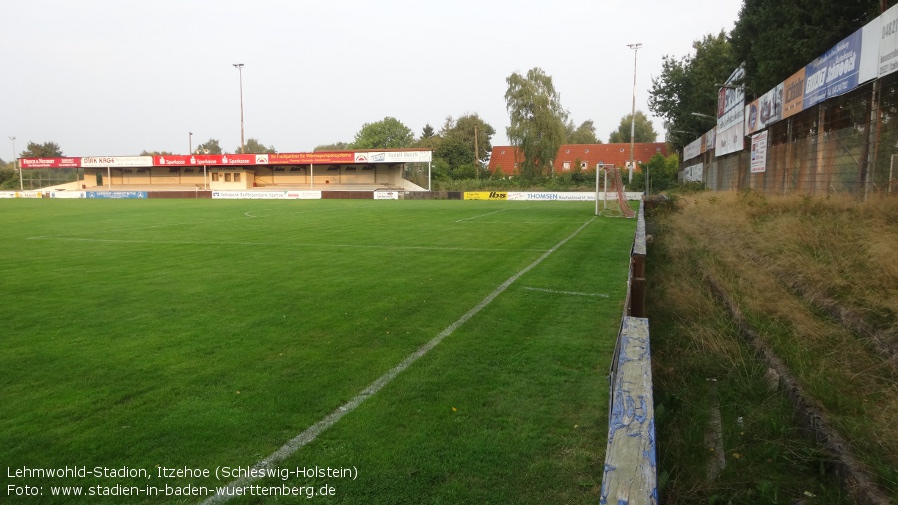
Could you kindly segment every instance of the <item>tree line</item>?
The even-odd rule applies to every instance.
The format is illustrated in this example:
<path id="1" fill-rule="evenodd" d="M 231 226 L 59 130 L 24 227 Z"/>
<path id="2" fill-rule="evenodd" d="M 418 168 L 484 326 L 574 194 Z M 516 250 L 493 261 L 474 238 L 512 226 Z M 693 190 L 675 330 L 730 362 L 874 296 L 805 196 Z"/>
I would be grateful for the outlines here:
<path id="1" fill-rule="evenodd" d="M 511 144 L 519 149 L 522 156 L 519 172 L 521 179 L 532 182 L 551 175 L 553 160 L 562 144 L 599 144 L 593 120 L 586 120 L 577 125 L 563 106 L 551 77 L 537 66 L 523 75 L 514 73 L 505 80 L 508 86 L 505 99 L 510 121 L 506 134 Z M 469 113 L 456 118 L 447 115 L 438 131 L 428 122 L 418 135 L 399 120 L 389 116 L 379 121 L 364 124 L 350 143 L 342 141 L 314 147 L 315 151 L 421 148 L 433 151 L 432 176 L 438 181 L 473 179 L 487 179 L 505 174 L 490 174 L 487 167 L 496 130 L 476 113 Z M 64 157 L 62 150 L 56 142 L 30 143 L 18 156 L 26 158 L 49 157 Z M 643 112 L 637 111 L 635 117 L 635 142 L 654 142 L 657 137 L 651 122 Z M 244 145 L 235 149 L 234 153 L 277 153 L 275 146 L 267 146 L 256 138 L 249 138 Z M 622 117 L 619 127 L 608 136 L 611 143 L 629 142 L 632 115 Z M 197 146 L 195 154 L 224 154 L 218 139 L 211 138 Z M 143 150 L 141 156 L 173 155 L 169 151 Z M 8 174 L 0 176 L 0 185 Z"/>
<path id="2" fill-rule="evenodd" d="M 848 2 L 837 0 L 798 0 L 786 2 L 779 0 L 745 0 L 732 31 L 708 34 L 693 43 L 693 52 L 686 56 L 664 55 L 661 74 L 652 80 L 648 108 L 657 116 L 663 118 L 669 141 L 676 149 L 680 149 L 715 126 L 713 122 L 692 113 L 712 115 L 717 109 L 719 85 L 742 63 L 745 69 L 744 87 L 747 101 L 754 100 L 774 87 L 885 10 L 888 2 L 881 0 L 856 0 Z"/>

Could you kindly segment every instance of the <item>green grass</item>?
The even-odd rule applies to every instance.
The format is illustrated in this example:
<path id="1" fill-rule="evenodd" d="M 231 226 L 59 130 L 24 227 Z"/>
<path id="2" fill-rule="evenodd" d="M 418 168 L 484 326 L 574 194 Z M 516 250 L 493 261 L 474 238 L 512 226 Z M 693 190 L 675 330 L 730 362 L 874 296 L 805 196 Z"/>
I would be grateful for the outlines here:
<path id="1" fill-rule="evenodd" d="M 481 302 L 490 293 L 591 219 L 592 203 L 301 201 L 53 201 L 1 201 L 0 254 L 4 334 L 0 357 L 0 461 L 10 469 L 73 466 L 148 469 L 153 475 L 157 466 L 209 468 L 252 465 L 344 403 Z M 359 478 L 330 480 L 336 491 L 333 503 L 592 503 L 598 498 L 607 426 L 607 369 L 622 308 L 633 220 L 596 219 L 395 380 L 280 466 L 356 466 Z M 4 474 L 4 483 L 42 487 L 41 503 L 71 503 L 73 499 L 51 498 L 50 485 L 219 485 L 214 479 L 10 479 Z M 131 498 L 128 503 L 196 503 L 200 498 Z M 288 480 L 287 485 L 324 484 L 299 477 Z M 121 503 L 121 498 L 93 498 L 82 503 Z M 4 501 L 34 503 L 33 499 L 11 496 Z"/>

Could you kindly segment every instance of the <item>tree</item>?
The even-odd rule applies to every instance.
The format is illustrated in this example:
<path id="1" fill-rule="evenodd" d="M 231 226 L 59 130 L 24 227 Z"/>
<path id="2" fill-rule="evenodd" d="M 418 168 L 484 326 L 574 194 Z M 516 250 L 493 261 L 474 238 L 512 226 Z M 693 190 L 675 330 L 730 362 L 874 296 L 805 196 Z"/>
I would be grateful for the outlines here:
<path id="1" fill-rule="evenodd" d="M 566 126 L 567 132 L 567 144 L 598 144 L 602 142 L 597 139 L 594 123 L 592 120 L 586 120 L 579 127 L 575 128 L 573 121 L 569 121 Z"/>
<path id="2" fill-rule="evenodd" d="M 210 138 L 209 140 L 197 146 L 195 153 L 199 154 L 213 154 L 218 155 L 223 154 L 222 150 L 217 139 Z"/>
<path id="3" fill-rule="evenodd" d="M 173 153 L 168 151 L 160 151 L 154 150 L 152 151 L 144 150 L 138 155 L 141 156 L 168 156 L 173 155 Z"/>
<path id="4" fill-rule="evenodd" d="M 655 142 L 658 135 L 646 114 L 641 111 L 637 110 L 635 116 L 635 125 L 634 142 Z M 609 139 L 609 143 L 629 143 L 631 140 L 631 131 L 634 125 L 633 118 L 633 114 L 627 114 L 622 118 L 617 130 L 613 131 L 610 135 Z"/>
<path id="5" fill-rule="evenodd" d="M 429 123 L 425 125 L 425 126 L 422 130 L 421 140 L 431 138 L 435 135 L 435 131 Z"/>
<path id="6" fill-rule="evenodd" d="M 566 125 L 569 113 L 561 107 L 560 96 L 555 89 L 551 78 L 536 66 L 527 72 L 526 76 L 514 73 L 506 79 L 508 87 L 505 96 L 506 103 L 510 118 L 510 125 L 506 130 L 508 138 L 512 145 L 518 147 L 523 157 L 520 166 L 520 175 L 526 179 L 532 179 L 543 174 L 552 167 L 552 162 L 559 148 L 566 138 Z"/>
<path id="7" fill-rule="evenodd" d="M 277 152 L 273 145 L 270 147 L 266 147 L 264 144 L 260 143 L 258 139 L 252 138 L 248 138 L 245 143 L 245 147 L 243 150 L 243 154 L 249 153 L 250 154 L 272 154 Z M 239 145 L 235 152 L 240 152 L 240 148 Z"/>
<path id="8" fill-rule="evenodd" d="M 365 123 L 360 131 L 356 134 L 354 142 L 350 145 L 352 149 L 392 149 L 405 148 L 410 146 L 414 140 L 412 130 L 396 119 L 391 117 L 386 117 L 382 120 L 374 123 Z"/>
<path id="9" fill-rule="evenodd" d="M 693 43 L 694 55 L 678 58 L 668 55 L 663 56 L 661 76 L 653 79 L 649 100 L 649 108 L 655 115 L 664 119 L 664 126 L 669 131 L 677 130 L 681 131 L 696 132 L 694 137 L 677 137 L 671 142 L 679 150 L 694 138 L 715 126 L 714 121 L 692 115 L 693 112 L 704 114 L 712 114 L 717 111 L 718 91 L 718 84 L 724 82 L 737 66 L 732 54 L 732 49 L 725 33 L 721 31 L 717 36 L 707 35 L 701 40 Z"/>
<path id="10" fill-rule="evenodd" d="M 747 89 L 754 97 L 763 94 L 818 57 L 880 13 L 880 0 L 855 0 L 851 1 L 835 0 L 802 0 L 787 2 L 780 0 L 745 0 L 730 38 L 736 62 L 745 62 Z"/>
<path id="11" fill-rule="evenodd" d="M 342 151 L 351 149 L 350 144 L 345 142 L 336 142 L 336 143 L 320 145 L 316 146 L 313 150 L 313 152 L 317 152 L 322 151 L 326 152 L 329 151 Z"/>
<path id="12" fill-rule="evenodd" d="M 29 142 L 26 149 L 20 153 L 19 157 L 24 158 L 60 158 L 64 156 L 58 144 L 54 142 L 47 142 L 40 144 L 33 142 Z"/>
<path id="13" fill-rule="evenodd" d="M 443 134 L 446 139 L 453 139 L 457 140 L 463 144 L 470 146 L 472 157 L 468 162 L 473 164 L 475 160 L 474 145 L 475 147 L 475 129 L 477 149 L 476 158 L 480 163 L 487 161 L 492 150 L 491 138 L 496 132 L 494 128 L 485 122 L 476 113 L 464 115 L 455 120 L 450 129 Z"/>
<path id="14" fill-rule="evenodd" d="M 457 168 L 464 165 L 474 165 L 474 156 L 473 141 L 470 145 L 456 137 L 446 137 L 440 144 L 434 153 L 435 157 L 446 161 L 451 172 Z"/>
<path id="15" fill-rule="evenodd" d="M 2 158 L 0 158 L 0 189 L 15 189 L 19 188 L 19 180 L 14 161 L 10 162 L 4 162 Z"/>

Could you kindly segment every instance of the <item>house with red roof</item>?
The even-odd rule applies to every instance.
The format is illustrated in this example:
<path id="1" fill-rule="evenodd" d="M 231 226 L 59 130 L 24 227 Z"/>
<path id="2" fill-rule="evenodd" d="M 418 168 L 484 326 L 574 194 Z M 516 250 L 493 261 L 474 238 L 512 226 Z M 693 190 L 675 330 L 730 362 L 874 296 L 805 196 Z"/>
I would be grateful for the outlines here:
<path id="1" fill-rule="evenodd" d="M 560 147 L 553 163 L 555 173 L 561 173 L 573 171 L 578 167 L 582 170 L 594 170 L 597 165 L 611 165 L 624 169 L 630 158 L 630 143 L 615 143 L 613 144 L 565 144 Z M 492 152 L 489 164 L 489 171 L 494 172 L 499 168 L 505 175 L 515 175 L 519 173 L 519 164 L 523 162 L 523 157 L 519 152 L 518 148 L 511 146 L 494 146 Z M 639 170 L 639 164 L 648 162 L 650 158 L 657 154 L 667 155 L 666 143 L 660 142 L 652 143 L 634 143 L 634 159 L 637 163 L 636 169 Z"/>

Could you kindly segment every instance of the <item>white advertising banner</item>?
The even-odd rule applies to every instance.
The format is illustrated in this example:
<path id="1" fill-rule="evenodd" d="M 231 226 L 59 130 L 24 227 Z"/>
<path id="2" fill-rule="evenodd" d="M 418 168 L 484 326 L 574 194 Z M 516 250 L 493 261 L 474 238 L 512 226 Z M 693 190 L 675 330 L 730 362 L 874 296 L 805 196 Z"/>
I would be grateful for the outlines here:
<path id="1" fill-rule="evenodd" d="M 389 151 L 387 152 L 358 152 L 354 154 L 354 163 L 395 163 L 418 162 L 432 162 L 432 151 Z"/>
<path id="2" fill-rule="evenodd" d="M 398 191 L 389 191 L 379 190 L 374 192 L 374 200 L 398 200 L 399 195 Z"/>
<path id="3" fill-rule="evenodd" d="M 0 192 L 0 198 L 42 198 L 44 194 L 40 191 L 34 191 L 31 190 L 27 191 L 10 191 Z"/>
<path id="4" fill-rule="evenodd" d="M 81 158 L 81 167 L 94 168 L 119 167 L 153 167 L 153 156 L 132 156 L 128 157 L 116 156 L 108 156 L 106 157 L 87 157 Z"/>
<path id="5" fill-rule="evenodd" d="M 507 197 L 507 201 L 595 201 L 597 195 L 593 192 L 508 192 Z M 641 192 L 626 192 L 625 196 L 627 200 L 639 200 L 643 197 Z M 616 198 L 615 194 L 611 193 L 608 198 Z M 600 201 L 603 197 L 604 193 L 600 192 L 599 195 Z"/>
<path id="6" fill-rule="evenodd" d="M 744 123 L 740 122 L 726 131 L 720 131 L 717 133 L 715 155 L 717 157 L 743 150 L 744 148 Z"/>
<path id="7" fill-rule="evenodd" d="M 761 173 L 766 172 L 766 164 L 768 141 L 768 131 L 765 131 L 752 137 L 750 168 L 751 173 Z"/>
<path id="8" fill-rule="evenodd" d="M 696 157 L 701 155 L 704 139 L 701 137 L 694 141 L 684 147 L 683 156 L 683 160 L 688 160 Z"/>
<path id="9" fill-rule="evenodd" d="M 727 80 L 725 84 L 733 87 L 720 87 L 718 94 L 717 128 L 718 132 L 727 130 L 736 124 L 744 121 L 745 98 L 744 89 L 740 87 L 745 77 L 745 70 L 743 66 L 739 66 L 731 75 Z"/>
<path id="10" fill-rule="evenodd" d="M 878 75 L 882 77 L 898 70 L 898 5 L 895 5 L 880 16 L 881 28 L 880 32 L 878 66 L 879 70 Z"/>
<path id="11" fill-rule="evenodd" d="M 321 199 L 321 191 L 212 191 L 212 199 L 261 199 L 265 200 L 284 199 Z"/>
<path id="12" fill-rule="evenodd" d="M 684 168 L 684 182 L 701 182 L 703 179 L 703 163 L 699 163 L 694 165 L 690 166 Z"/>
<path id="13" fill-rule="evenodd" d="M 78 199 L 86 197 L 86 192 L 82 191 L 54 191 L 49 195 L 53 198 L 72 199 Z"/>
<path id="14" fill-rule="evenodd" d="M 859 70 L 859 84 L 873 79 L 878 76 L 879 67 L 880 45 L 882 21 L 882 15 L 875 19 L 863 27 L 862 32 L 862 39 Z"/>

